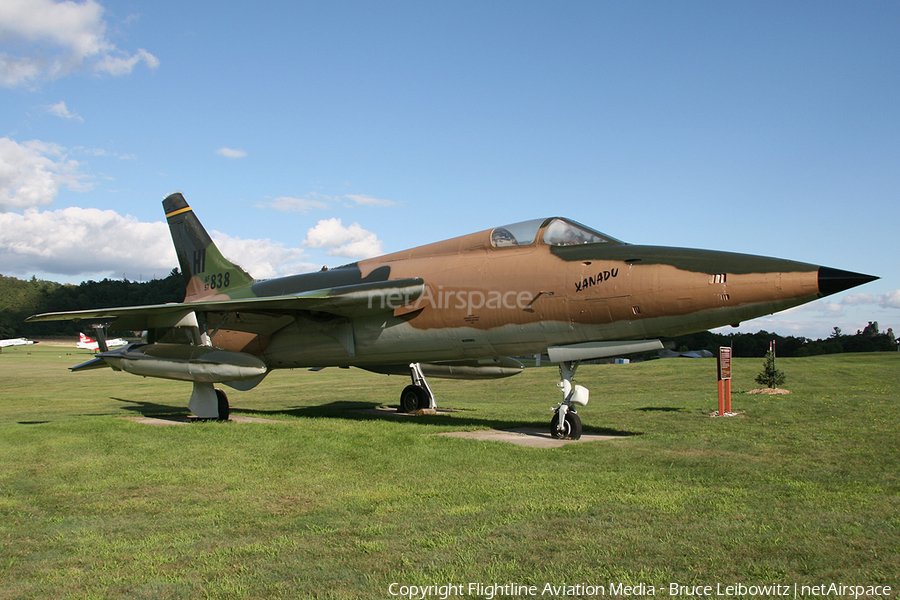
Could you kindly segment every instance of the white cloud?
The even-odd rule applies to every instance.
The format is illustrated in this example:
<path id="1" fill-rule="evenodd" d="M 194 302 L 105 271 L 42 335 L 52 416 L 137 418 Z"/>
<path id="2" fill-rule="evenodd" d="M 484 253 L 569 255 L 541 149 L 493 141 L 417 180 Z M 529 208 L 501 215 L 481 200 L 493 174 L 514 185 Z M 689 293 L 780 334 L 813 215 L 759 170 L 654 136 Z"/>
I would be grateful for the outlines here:
<path id="1" fill-rule="evenodd" d="M 164 276 L 178 266 L 167 223 L 161 222 L 141 222 L 131 216 L 123 216 L 112 210 L 72 207 L 53 211 L 25 210 L 24 214 L 0 213 L 0 274 L 28 278 L 37 273 L 60 277 L 66 281 L 78 281 L 82 279 L 120 278 L 125 274 L 132 279 Z M 268 239 L 241 239 L 213 231 L 212 237 L 223 255 L 241 266 L 256 278 L 267 278 L 315 270 L 321 266 L 304 261 L 309 258 L 302 248 L 289 248 Z"/>
<path id="2" fill-rule="evenodd" d="M 88 148 L 81 146 L 77 146 L 72 149 L 75 153 L 76 152 L 82 153 L 91 156 L 99 157 L 108 156 L 109 154 L 105 149 L 99 148 Z"/>
<path id="3" fill-rule="evenodd" d="M 833 315 L 844 315 L 844 307 L 839 303 L 833 303 L 823 302 L 818 305 L 819 312 L 826 314 Z"/>
<path id="4" fill-rule="evenodd" d="M 316 269 L 317 265 L 304 261 L 309 258 L 304 250 L 297 248 L 285 248 L 283 244 L 266 239 L 243 239 L 229 236 L 220 232 L 212 231 L 211 236 L 221 253 L 231 261 L 238 264 L 255 278 L 260 279 L 270 278 L 310 271 Z"/>
<path id="5" fill-rule="evenodd" d="M 139 49 L 136 54 L 130 56 L 118 56 L 104 55 L 94 66 L 94 71 L 101 72 L 116 76 L 130 74 L 133 69 L 139 62 L 144 62 L 150 69 L 156 69 L 159 65 L 159 60 L 144 49 Z"/>
<path id="6" fill-rule="evenodd" d="M 900 308 L 900 290 L 894 290 L 880 296 L 879 297 L 879 305 L 883 308 Z"/>
<path id="7" fill-rule="evenodd" d="M 851 306 L 872 306 L 877 305 L 883 308 L 900 308 L 900 290 L 896 290 L 877 296 L 871 294 L 861 293 L 850 294 L 843 298 L 840 304 Z"/>
<path id="8" fill-rule="evenodd" d="M 350 194 L 343 196 L 330 196 L 316 192 L 312 192 L 301 198 L 281 196 L 267 203 L 261 203 L 257 206 L 271 208 L 283 212 L 298 212 L 305 213 L 314 209 L 326 209 L 333 203 L 340 203 L 342 197 L 351 200 L 354 204 L 341 203 L 347 206 L 375 206 L 388 207 L 397 206 L 397 202 L 391 200 L 375 198 L 370 196 L 357 194 Z"/>
<path id="9" fill-rule="evenodd" d="M 385 199 L 380 199 L 365 195 L 353 194 L 349 194 L 344 196 L 359 205 L 376 206 L 389 207 L 396 206 L 397 202 Z"/>
<path id="10" fill-rule="evenodd" d="M 222 147 L 215 152 L 224 157 L 233 159 L 242 158 L 247 156 L 247 152 L 237 149 L 233 149 L 225 147 Z"/>
<path id="11" fill-rule="evenodd" d="M 49 107 L 47 112 L 55 116 L 66 119 L 74 119 L 82 122 L 85 120 L 78 115 L 69 111 L 64 101 L 61 101 Z"/>
<path id="12" fill-rule="evenodd" d="M 328 197 L 313 193 L 304 198 L 299 198 L 283 196 L 275 198 L 270 203 L 257 205 L 270 208 L 282 212 L 299 212 L 304 213 L 314 209 L 323 209 L 328 208 Z"/>
<path id="13" fill-rule="evenodd" d="M 875 300 L 873 295 L 865 293 L 854 293 L 846 296 L 842 299 L 841 304 L 853 306 L 874 304 Z"/>
<path id="14" fill-rule="evenodd" d="M 5 52 L 0 54 L 0 85 L 7 87 L 15 87 L 26 84 L 38 78 L 44 68 L 44 61 L 39 59 L 26 57 L 22 58 L 16 57 L 11 57 Z"/>
<path id="15" fill-rule="evenodd" d="M 375 234 L 364 229 L 356 222 L 349 226 L 344 226 L 338 217 L 325 220 L 320 220 L 315 227 L 308 230 L 303 246 L 311 248 L 327 248 L 326 255 L 337 256 L 352 258 L 366 258 L 379 255 L 383 252 L 382 243 Z"/>
<path id="16" fill-rule="evenodd" d="M 53 203 L 61 186 L 77 191 L 85 191 L 91 189 L 93 184 L 86 181 L 87 176 L 79 172 L 79 162 L 67 158 L 64 148 L 56 144 L 36 140 L 20 143 L 3 136 L 0 140 L 0 212 L 10 210 L 29 208 Z"/>
<path id="17" fill-rule="evenodd" d="M 50 0 L 4 0 L 0 5 L 0 39 L 7 41 L 13 40 L 26 49 L 24 55 L 14 56 L 6 52 L 0 53 L 0 84 L 7 87 L 30 86 L 42 79 L 53 80 L 64 76 L 76 69 L 84 67 L 92 71 L 116 76 L 130 73 L 138 63 L 143 62 L 153 70 L 159 65 L 158 59 L 142 48 L 132 55 L 120 50 L 107 39 L 102 6 L 94 0 L 85 0 L 82 4 L 71 1 L 57 2 Z"/>
<path id="18" fill-rule="evenodd" d="M 0 273 L 27 276 L 36 272 L 69 276 L 84 274 L 106 273 L 111 277 L 117 277 L 127 272 L 133 279 L 142 274 L 149 277 L 155 274 L 163 276 L 178 265 L 166 223 L 143 223 L 130 216 L 122 216 L 111 210 L 72 207 L 64 209 L 41 212 L 34 208 L 28 209 L 21 215 L 14 213 L 0 213 Z"/>

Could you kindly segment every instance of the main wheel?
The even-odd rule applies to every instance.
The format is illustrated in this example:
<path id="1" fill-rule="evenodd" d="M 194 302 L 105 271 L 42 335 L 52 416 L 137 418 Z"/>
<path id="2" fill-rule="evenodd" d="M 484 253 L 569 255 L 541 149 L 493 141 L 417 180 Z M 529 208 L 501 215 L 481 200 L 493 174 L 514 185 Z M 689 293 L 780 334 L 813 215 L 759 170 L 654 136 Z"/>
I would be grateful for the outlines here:
<path id="1" fill-rule="evenodd" d="M 558 427 L 559 423 L 559 412 L 555 413 L 550 425 L 550 432 L 553 438 L 564 439 L 579 440 L 582 434 L 582 424 L 578 414 L 570 411 L 566 413 L 563 431 L 560 431 Z"/>
<path id="2" fill-rule="evenodd" d="M 218 406 L 218 421 L 228 421 L 230 414 L 230 408 L 227 396 L 223 390 L 216 388 L 215 390 Z"/>
<path id="3" fill-rule="evenodd" d="M 402 392 L 400 398 L 400 412 L 409 413 L 413 413 L 417 411 L 421 408 L 428 408 L 428 397 L 426 391 L 420 387 L 413 385 L 408 385 Z"/>

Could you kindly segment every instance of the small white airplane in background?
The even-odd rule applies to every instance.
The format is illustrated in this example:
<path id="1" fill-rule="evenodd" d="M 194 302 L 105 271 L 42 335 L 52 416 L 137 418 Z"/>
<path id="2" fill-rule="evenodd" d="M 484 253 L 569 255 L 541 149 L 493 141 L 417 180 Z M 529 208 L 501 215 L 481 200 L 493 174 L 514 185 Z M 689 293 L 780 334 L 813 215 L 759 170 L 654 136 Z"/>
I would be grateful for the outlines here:
<path id="1" fill-rule="evenodd" d="M 99 351 L 99 343 L 93 339 L 87 336 L 83 333 L 79 333 L 79 341 L 76 346 L 76 348 Z M 120 337 L 119 338 L 107 340 L 107 347 L 109 348 L 127 345 L 129 343 Z"/>
<path id="2" fill-rule="evenodd" d="M 36 342 L 22 338 L 16 338 L 12 339 L 8 339 L 0 340 L 0 348 L 5 347 L 11 346 L 32 345 L 38 342 Z"/>

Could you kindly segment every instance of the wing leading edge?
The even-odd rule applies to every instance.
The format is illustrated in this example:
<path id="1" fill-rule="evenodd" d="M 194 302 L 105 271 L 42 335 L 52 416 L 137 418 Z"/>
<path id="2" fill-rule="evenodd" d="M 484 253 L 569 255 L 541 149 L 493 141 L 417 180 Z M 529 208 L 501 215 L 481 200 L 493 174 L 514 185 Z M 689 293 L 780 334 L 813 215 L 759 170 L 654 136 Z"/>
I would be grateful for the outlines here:
<path id="1" fill-rule="evenodd" d="M 424 282 L 420 277 L 397 280 L 358 284 L 307 291 L 290 295 L 256 298 L 227 299 L 204 301 L 46 313 L 32 316 L 25 320 L 32 322 L 69 320 L 78 321 L 114 321 L 109 328 L 116 330 L 139 330 L 157 327 L 174 327 L 190 313 L 202 312 L 211 313 L 230 313 L 239 312 L 260 313 L 274 316 L 289 315 L 299 312 L 317 312 L 346 317 L 383 312 L 391 312 L 418 299 L 424 293 Z"/>

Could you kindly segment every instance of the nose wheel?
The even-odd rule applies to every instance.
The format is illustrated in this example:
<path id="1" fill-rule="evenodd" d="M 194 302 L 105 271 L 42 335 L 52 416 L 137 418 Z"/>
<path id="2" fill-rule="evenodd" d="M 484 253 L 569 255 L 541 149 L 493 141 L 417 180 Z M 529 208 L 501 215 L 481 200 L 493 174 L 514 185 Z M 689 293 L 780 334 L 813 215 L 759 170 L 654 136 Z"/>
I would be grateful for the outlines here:
<path id="1" fill-rule="evenodd" d="M 565 439 L 578 440 L 582 434 L 582 424 L 579 416 L 576 412 L 569 410 L 562 419 L 562 426 L 560 426 L 560 411 L 555 412 L 550 424 L 550 432 L 552 436 L 557 439 Z"/>

